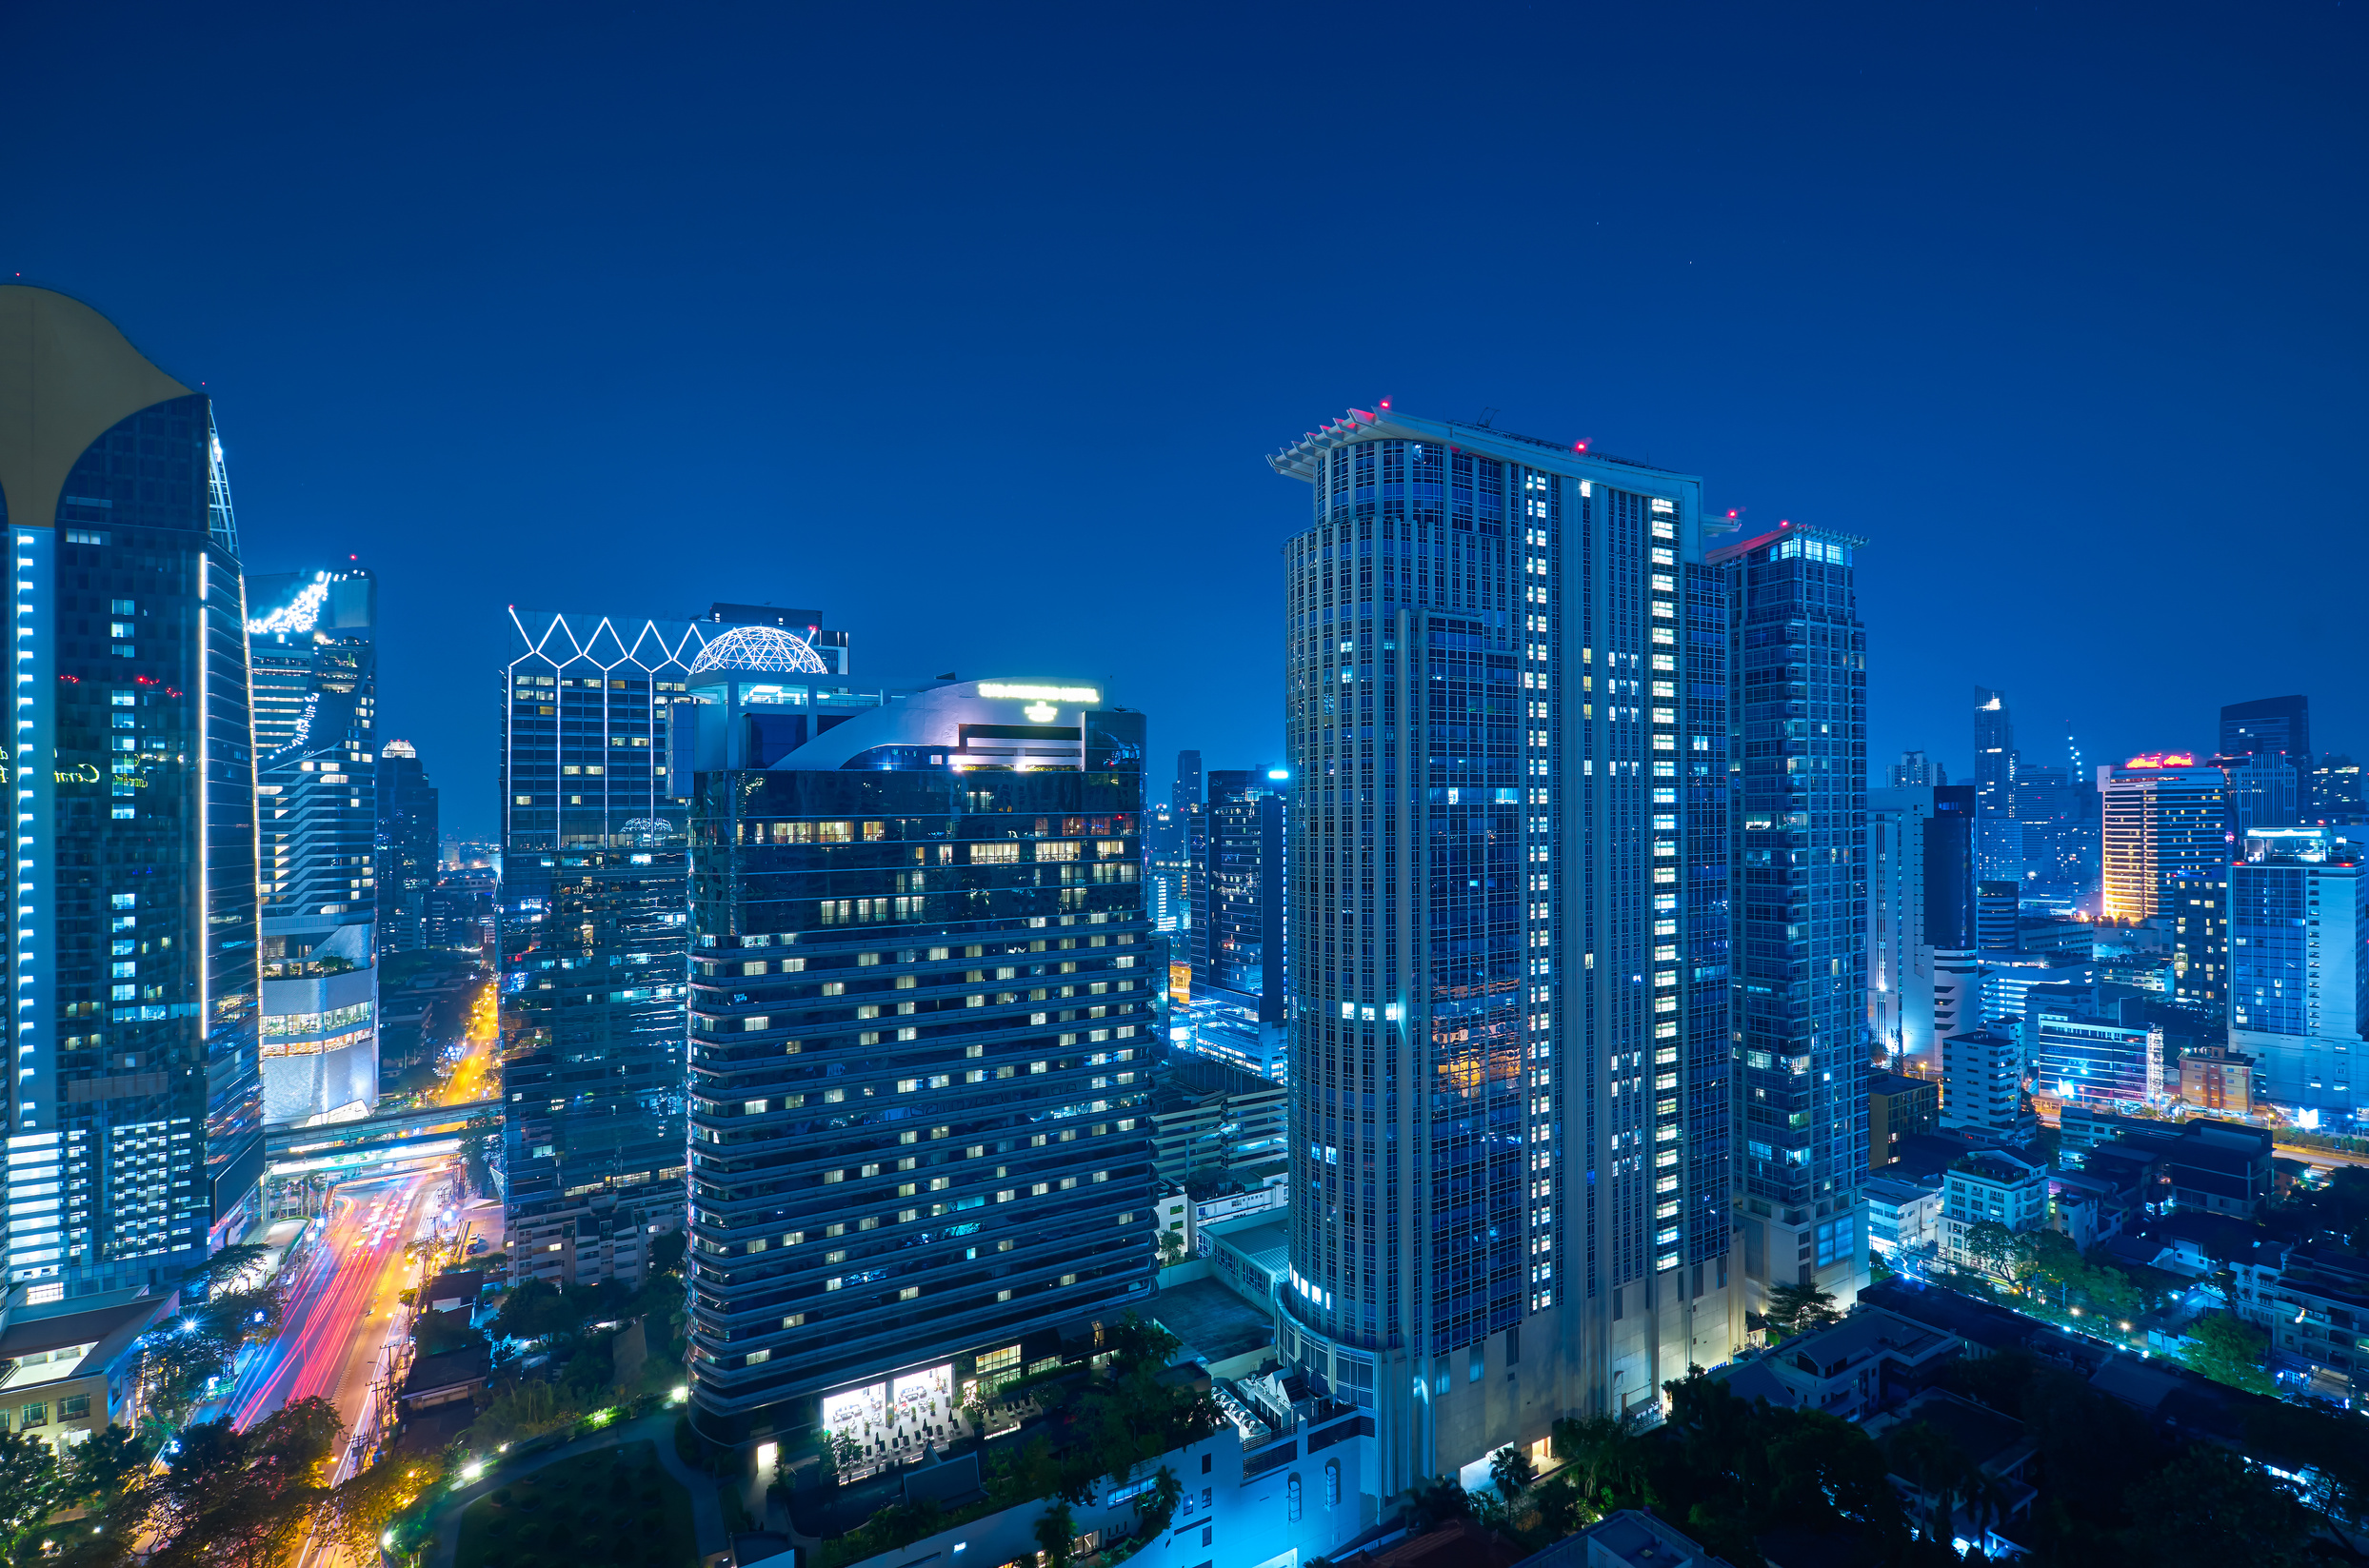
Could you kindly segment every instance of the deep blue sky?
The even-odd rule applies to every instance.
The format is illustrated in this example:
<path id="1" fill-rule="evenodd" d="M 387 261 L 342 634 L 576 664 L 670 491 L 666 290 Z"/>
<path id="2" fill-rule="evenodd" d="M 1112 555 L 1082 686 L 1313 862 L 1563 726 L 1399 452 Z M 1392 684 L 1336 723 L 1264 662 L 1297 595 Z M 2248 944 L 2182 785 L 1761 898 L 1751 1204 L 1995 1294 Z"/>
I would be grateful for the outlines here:
<path id="1" fill-rule="evenodd" d="M 489 830 L 502 605 L 693 613 L 719 596 L 822 605 L 873 671 L 1090 675 L 1151 716 L 1155 752 L 1198 744 L 1212 766 L 1266 763 L 1280 745 L 1280 560 L 1307 503 L 1261 456 L 1352 403 L 1473 419 L 1693 470 L 1755 526 L 1791 516 L 1861 532 L 1876 767 L 1909 744 L 1967 765 L 1973 683 L 2007 688 L 2031 752 L 2056 760 L 2068 718 L 2091 758 L 2210 742 L 2220 702 L 2306 690 L 2323 747 L 2369 747 L 2364 646 L 2364 7 L 2269 6 L 993 7 L 25 7 L 10 18 L 10 90 L 0 105 L 0 270 L 88 299 L 165 367 L 217 396 L 250 570 L 294 569 L 354 552 L 382 572 L 387 729 L 419 742 L 454 827 Z"/>

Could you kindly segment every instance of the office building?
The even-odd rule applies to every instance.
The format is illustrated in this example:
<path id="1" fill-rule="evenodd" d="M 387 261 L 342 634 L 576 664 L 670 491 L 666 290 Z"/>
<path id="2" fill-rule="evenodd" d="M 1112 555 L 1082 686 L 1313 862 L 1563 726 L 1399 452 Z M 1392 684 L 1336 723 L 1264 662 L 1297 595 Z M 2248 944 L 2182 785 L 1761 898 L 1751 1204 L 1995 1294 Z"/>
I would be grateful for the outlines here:
<path id="1" fill-rule="evenodd" d="M 1190 807 L 1204 804 L 1204 774 L 1202 755 L 1197 748 L 1178 751 L 1169 808 L 1181 817 Z"/>
<path id="2" fill-rule="evenodd" d="M 2145 921 L 2164 912 L 2164 888 L 2171 880 L 2211 875 L 2228 861 L 2227 782 L 2221 767 L 2198 764 L 2188 753 L 2149 753 L 2097 770 L 2101 807 L 2102 916 L 2111 921 Z"/>
<path id="3" fill-rule="evenodd" d="M 2019 884 L 2013 882 L 1981 881 L 1976 885 L 1976 921 L 1977 951 L 1983 956 L 2012 954 L 2019 952 L 2020 922 Z"/>
<path id="4" fill-rule="evenodd" d="M 2364 878 L 2359 846 L 2324 829 L 2273 829 L 2250 835 L 2229 872 L 2230 993 L 2228 1046 L 2257 1062 L 2254 1092 L 2299 1120 L 2323 1124 L 2358 1118 L 2369 1109 L 2369 1074 L 2361 1070 L 2363 1024 L 2369 1021 L 2369 965 L 2361 949 L 2369 932 L 2369 878 Z"/>
<path id="5" fill-rule="evenodd" d="M 2022 835 L 2014 823 L 2013 795 L 2018 766 L 2012 718 L 2004 691 L 1975 687 L 1974 721 L 1975 857 L 1980 877 L 2021 882 L 2023 876 Z"/>
<path id="6" fill-rule="evenodd" d="M 2307 697 L 2298 694 L 2224 705 L 2220 712 L 2219 751 L 2227 757 L 2249 756 L 2261 765 L 2278 767 L 2291 775 L 2291 786 L 2281 792 L 2292 807 L 2307 809 L 2313 801 L 2312 785 L 2316 753 L 2312 750 Z M 2296 819 L 2293 815 L 2264 822 L 2261 825 L 2292 825 Z"/>
<path id="7" fill-rule="evenodd" d="M 1930 761 L 1924 752 L 1918 750 L 1902 751 L 1900 761 L 1889 766 L 1887 783 L 1891 788 L 1942 784 L 1948 783 L 1945 768 L 1937 761 Z"/>
<path id="8" fill-rule="evenodd" d="M 2226 1014 L 2229 966 L 2228 887 L 2225 874 L 2177 876 L 2163 883 L 2162 904 L 2173 924 L 2172 994 L 2178 1002 L 2217 1017 Z"/>
<path id="9" fill-rule="evenodd" d="M 1865 1279 L 1865 1241 L 1857 1195 L 1866 1170 L 1867 930 L 1864 632 L 1856 615 L 1855 557 L 1863 541 L 1822 528 L 1791 526 L 1715 550 L 1709 560 L 1726 573 L 1731 623 L 1729 776 L 1733 796 L 1731 943 L 1739 1139 L 1737 1223 L 1743 1232 L 1746 1269 L 1760 1305 L 1769 1285 L 1814 1282 L 1848 1304 Z"/>
<path id="10" fill-rule="evenodd" d="M 1902 1138 L 1934 1132 L 1940 1125 L 1941 1087 L 1935 1081 L 1878 1070 L 1868 1077 L 1868 1168 L 1879 1169 L 1898 1159 L 1898 1147 Z"/>
<path id="11" fill-rule="evenodd" d="M 1146 1102 L 1154 1173 L 1160 1181 L 1205 1195 L 1232 1188 L 1256 1189 L 1270 1176 L 1280 1181 L 1286 1167 L 1288 1095 L 1282 1084 L 1204 1057 L 1182 1053 L 1171 1056 Z"/>
<path id="12" fill-rule="evenodd" d="M 2240 836 L 2257 828 L 2299 825 L 2302 800 L 2308 798 L 2310 777 L 2279 756 L 2220 755 L 2210 759 L 2210 764 L 2222 769 L 2228 826 Z"/>
<path id="13" fill-rule="evenodd" d="M 2143 993 L 2131 986 L 2100 982 L 2084 984 L 2035 984 L 2026 995 L 2023 1025 L 2037 1095 L 2110 1111 L 2164 1103 L 2168 1098 L 2163 1030 L 2146 1018 Z M 2169 1087 L 2178 1089 L 2177 1064 L 2170 1067 Z"/>
<path id="14" fill-rule="evenodd" d="M 1155 1252 L 1148 1097 L 1159 979 L 1141 878 L 1145 719 L 1065 680 L 966 681 L 895 686 L 814 679 L 797 647 L 734 631 L 707 646 L 687 674 L 698 702 L 693 830 L 691 1379 L 693 1419 L 709 1437 L 734 1442 L 760 1429 L 870 1427 L 882 1456 L 915 1450 L 984 1378 L 1067 1357 L 1064 1330 L 1112 1319 L 1150 1296 Z"/>
<path id="15" fill-rule="evenodd" d="M 2022 871 L 2023 898 L 2068 910 L 2096 911 L 2100 869 L 2100 796 L 2093 781 L 2077 768 L 2035 764 L 2019 758 L 2009 802 Z"/>
<path id="16" fill-rule="evenodd" d="M 328 1115 L 361 1115 L 375 1105 L 379 1090 L 378 1003 L 375 579 L 365 569 L 258 575 L 246 579 L 248 653 L 257 705 L 255 776 L 261 922 L 259 1052 L 264 1121 L 270 1125 L 302 1125 Z"/>
<path id="17" fill-rule="evenodd" d="M 2310 814 L 2317 821 L 2343 824 L 2359 823 L 2365 809 L 2359 766 L 2347 754 L 2323 753 L 2312 770 L 2310 792 Z"/>
<path id="18" fill-rule="evenodd" d="M 0 486 L 14 560 L 19 872 L 8 971 L 16 1006 L 0 1320 L 22 1322 L 168 1292 L 213 1248 L 240 1239 L 256 1218 L 263 1148 L 257 1042 L 255 824 L 243 595 L 230 494 L 209 398 L 162 372 L 88 306 L 43 288 L 0 285 Z"/>
<path id="19" fill-rule="evenodd" d="M 390 951 L 411 951 L 428 946 L 428 898 L 439 874 L 439 799 L 412 743 L 395 738 L 382 745 L 377 762 L 378 873 L 379 931 L 382 947 Z"/>
<path id="20" fill-rule="evenodd" d="M 1962 1018 L 1972 1027 L 1981 980 L 1977 951 L 1975 863 L 1976 786 L 1961 784 L 1875 791 L 1868 795 L 1867 1014 L 1869 1031 L 1891 1063 L 1939 1072 L 1938 1043 Z"/>
<path id="21" fill-rule="evenodd" d="M 1285 770 L 1215 770 L 1207 774 L 1207 797 L 1197 819 L 1201 858 L 1190 882 L 1196 895 L 1190 938 L 1194 988 L 1254 1009 L 1262 1022 L 1280 1023 L 1287 1017 Z"/>
<path id="22" fill-rule="evenodd" d="M 1559 1414 L 1651 1407 L 1663 1380 L 1723 1359 L 1742 1335 L 1740 1294 L 1731 1287 L 1728 995 L 1725 573 L 1703 563 L 1699 480 L 1555 445 L 1382 410 L 1331 421 L 1268 459 L 1312 490 L 1311 524 L 1286 543 L 1286 759 L 1291 771 L 1293 1204 L 1279 1353 L 1316 1388 L 1371 1413 L 1362 1481 L 1381 1497 L 1544 1434 Z M 1863 771 L 1863 745 L 1829 713 L 1804 723 L 1796 779 Z M 1829 669 L 1857 664 L 1842 628 L 1829 626 L 1815 653 Z"/>
<path id="23" fill-rule="evenodd" d="M 656 621 L 509 610 L 502 772 L 503 835 L 498 903 L 506 1208 L 513 1279 L 569 1283 L 642 1278 L 650 1235 L 681 1225 L 685 1200 L 686 844 L 691 756 L 689 666 L 707 644 L 732 628 L 721 605 L 705 620 Z M 765 634 L 806 650 L 801 664 L 818 676 L 833 672 L 815 646 L 769 619 L 820 620 L 804 612 L 763 607 Z M 474 883 L 465 881 L 441 906 L 444 944 L 466 944 Z"/>

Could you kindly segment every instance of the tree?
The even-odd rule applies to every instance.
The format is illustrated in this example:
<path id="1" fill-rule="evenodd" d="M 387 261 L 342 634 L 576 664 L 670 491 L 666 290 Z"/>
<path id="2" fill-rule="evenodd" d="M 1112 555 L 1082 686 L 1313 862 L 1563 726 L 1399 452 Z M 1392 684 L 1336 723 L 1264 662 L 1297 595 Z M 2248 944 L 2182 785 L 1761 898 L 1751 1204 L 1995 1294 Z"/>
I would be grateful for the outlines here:
<path id="1" fill-rule="evenodd" d="M 1579 1500 L 1591 1514 L 1608 1513 L 1621 1508 L 1644 1505 L 1648 1500 L 1639 1439 L 1641 1427 L 1634 1411 L 1618 1416 L 1603 1415 L 1560 1419 L 1552 1425 L 1550 1441 L 1553 1454 L 1568 1462 Z"/>
<path id="2" fill-rule="evenodd" d="M 1182 1237 L 1175 1232 L 1164 1230 L 1159 1236 L 1160 1266 L 1165 1269 L 1175 1266 L 1184 1260 L 1184 1244 Z"/>
<path id="3" fill-rule="evenodd" d="M 1782 1338 L 1807 1332 L 1839 1320 L 1833 1295 L 1812 1283 L 1787 1283 L 1771 1285 L 1766 1317 Z"/>
<path id="4" fill-rule="evenodd" d="M 1169 1466 L 1162 1465 L 1155 1474 L 1152 1487 L 1146 1492 L 1139 1493 L 1133 1500 L 1133 1506 L 1148 1536 L 1156 1537 L 1166 1529 L 1183 1497 L 1183 1484 Z"/>
<path id="5" fill-rule="evenodd" d="M 0 1558 L 13 1559 L 20 1545 L 62 1504 L 60 1468 L 50 1446 L 38 1438 L 0 1430 Z"/>
<path id="6" fill-rule="evenodd" d="M 2016 1243 L 2014 1235 L 2002 1222 L 1984 1219 L 1968 1226 L 1961 1249 L 1977 1270 L 1995 1280 L 2006 1280 L 2015 1258 Z"/>
<path id="7" fill-rule="evenodd" d="M 149 1504 L 146 1523 L 156 1538 L 148 1568 L 273 1568 L 289 1558 L 328 1499 L 322 1477 L 342 1427 L 330 1401 L 315 1397 L 290 1402 L 242 1434 L 227 1419 L 186 1428 L 168 1454 L 167 1469 L 143 1483 Z"/>
<path id="8" fill-rule="evenodd" d="M 2181 1351 L 2182 1359 L 2191 1368 L 2211 1379 L 2246 1391 L 2260 1394 L 2276 1394 L 2277 1385 L 2266 1370 L 2269 1335 L 2226 1312 L 2207 1312 L 2191 1326 Z"/>
<path id="9" fill-rule="evenodd" d="M 395 1455 L 356 1473 L 329 1493 L 321 1521 L 321 1531 L 328 1541 L 344 1549 L 349 1560 L 368 1563 L 379 1555 L 382 1535 L 417 1499 L 444 1481 L 448 1469 L 442 1458 Z"/>
<path id="10" fill-rule="evenodd" d="M 2304 1503 L 2339 1522 L 2357 1528 L 2369 1521 L 2369 1418 L 2356 1412 L 2340 1413 L 2282 1402 L 2257 1406 L 2246 1421 L 2247 1452 L 2304 1478 L 2300 1483 Z"/>
<path id="11" fill-rule="evenodd" d="M 1491 1458 L 1490 1473 L 1501 1496 L 1509 1507 L 1527 1491 L 1536 1475 L 1536 1467 L 1526 1452 L 1514 1445 L 1507 1445 L 1497 1451 Z"/>
<path id="12" fill-rule="evenodd" d="M 2311 1533 L 2310 1516 L 2299 1500 L 2244 1459 L 2215 1444 L 2189 1443 L 2155 1477 L 2135 1486 L 2129 1495 L 2132 1544 L 2150 1568 L 2217 1568 L 2240 1561 L 2250 1568 L 2298 1568 L 2304 1562 Z"/>
<path id="13" fill-rule="evenodd" d="M 1056 1501 L 1036 1520 L 1033 1533 L 1043 1555 L 1044 1568 L 1068 1568 L 1075 1533 L 1070 1507 L 1065 1501 Z"/>
<path id="14" fill-rule="evenodd" d="M 1982 1488 L 1979 1472 L 1956 1443 L 1930 1423 L 1921 1419 L 1905 1423 L 1887 1433 L 1881 1446 L 1892 1471 L 1912 1483 L 1925 1500 L 1929 1512 L 1925 1523 L 1933 1539 L 1951 1540 L 1955 1534 L 1952 1518 L 1960 1501 L 1970 1499 Z"/>
<path id="15" fill-rule="evenodd" d="M 1416 1532 L 1470 1516 L 1472 1509 L 1470 1498 L 1454 1476 L 1443 1475 L 1427 1481 L 1419 1481 L 1409 1489 L 1407 1507 Z"/>

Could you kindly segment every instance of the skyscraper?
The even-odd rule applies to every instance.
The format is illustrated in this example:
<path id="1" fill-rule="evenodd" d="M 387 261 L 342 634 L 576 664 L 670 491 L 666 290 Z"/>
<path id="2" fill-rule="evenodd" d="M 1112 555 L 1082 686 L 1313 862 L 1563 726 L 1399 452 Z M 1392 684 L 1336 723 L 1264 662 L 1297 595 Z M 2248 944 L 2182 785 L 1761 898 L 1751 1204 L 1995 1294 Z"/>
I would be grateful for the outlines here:
<path id="1" fill-rule="evenodd" d="M 2315 758 L 2310 737 L 2308 699 L 2299 693 L 2224 705 L 2220 714 L 2219 749 L 2224 756 L 2252 755 L 2263 764 L 2282 765 L 2294 773 L 2296 784 L 2291 797 L 2297 811 L 2307 811 L 2313 803 L 2312 781 Z M 2271 825 L 2291 825 L 2296 819 L 2290 814 Z"/>
<path id="2" fill-rule="evenodd" d="M 1207 774 L 1207 799 L 1204 808 L 1203 861 L 1192 881 L 1199 899 L 1192 920 L 1191 945 L 1194 986 L 1226 994 L 1225 999 L 1255 1009 L 1262 1022 L 1283 1022 L 1288 996 L 1285 930 L 1285 802 L 1282 781 L 1264 771 L 1217 770 Z"/>
<path id="3" fill-rule="evenodd" d="M 2348 824 L 2358 822 L 2364 810 L 2360 768 L 2347 754 L 2323 753 L 2311 774 L 2311 815 L 2318 820 Z"/>
<path id="4" fill-rule="evenodd" d="M 2163 906 L 2174 922 L 2173 969 L 2175 1001 L 2215 1018 L 2226 1018 L 2229 969 L 2229 889 L 2225 870 L 2213 874 L 2177 876 L 2164 882 Z"/>
<path id="5" fill-rule="evenodd" d="M 1974 784 L 1872 790 L 1868 797 L 1868 1020 L 1871 1032 L 1893 1063 L 1929 1074 L 1940 1072 L 1939 1042 L 1960 1027 L 1978 982 L 1974 849 Z M 1961 1022 L 1970 1029 L 1978 1021 L 1969 1014 Z"/>
<path id="6" fill-rule="evenodd" d="M 389 950 L 409 952 L 428 945 L 427 900 L 439 873 L 439 798 L 411 742 L 388 740 L 381 748 L 377 765 L 378 870 L 381 943 Z"/>
<path id="7" fill-rule="evenodd" d="M 266 1123 L 283 1125 L 375 1104 L 379 1089 L 375 686 L 375 581 L 367 570 L 254 575 L 246 581 L 249 656 L 256 702 L 256 780 L 261 909 L 260 1067 Z"/>
<path id="8" fill-rule="evenodd" d="M 698 721 L 693 837 L 691 1379 L 696 1419 L 710 1436 L 735 1441 L 756 1426 L 809 1423 L 916 1447 L 988 1386 L 1065 1351 L 1064 1328 L 1115 1316 L 1152 1291 L 1154 1214 L 1147 1096 L 1158 977 L 1141 878 L 1145 721 L 1082 682 L 1019 680 L 880 685 L 817 678 L 803 646 L 739 630 L 710 644 L 688 669 Z"/>
<path id="9" fill-rule="evenodd" d="M 2097 770 L 2101 804 L 2102 914 L 2109 920 L 2144 920 L 2162 911 L 2164 884 L 2175 879 L 2215 874 L 2230 858 L 2225 775 L 2220 766 L 2199 766 L 2188 753 L 2149 753 Z"/>
<path id="10" fill-rule="evenodd" d="M 1723 572 L 1702 564 L 1699 480 L 1553 444 L 1396 413 L 1354 411 L 1269 457 L 1272 467 L 1313 487 L 1313 519 L 1286 544 L 1286 744 L 1291 772 L 1293 1201 L 1281 1356 L 1319 1388 L 1373 1415 L 1361 1483 L 1383 1495 L 1544 1433 L 1559 1414 L 1652 1405 L 1663 1379 L 1726 1356 L 1742 1326 L 1729 1279 L 1730 1100 L 1727 982 L 1726 599 Z"/>
<path id="11" fill-rule="evenodd" d="M 2369 875 L 2364 875 L 2359 846 L 2321 829 L 2260 830 L 2245 839 L 2240 859 L 2229 867 L 2230 943 L 2229 1047 L 2257 1060 L 2257 1094 L 2289 1113 L 2322 1124 L 2369 1116 L 2369 1070 L 2363 1069 L 2364 1027 L 2369 1022 Z"/>
<path id="12" fill-rule="evenodd" d="M 691 737 L 688 665 L 727 625 L 716 620 L 661 622 L 510 610 L 501 780 L 504 835 L 499 902 L 506 1204 L 513 1279 L 569 1283 L 641 1278 L 650 1235 L 681 1225 L 685 1203 L 686 849 Z"/>
<path id="13" fill-rule="evenodd" d="M 1976 796 L 1975 851 L 1979 874 L 1986 879 L 2021 881 L 2023 872 L 2021 835 L 2011 825 L 2013 790 L 2017 766 L 2012 718 L 2004 691 L 1974 687 L 1974 784 Z"/>
<path id="14" fill-rule="evenodd" d="M 1867 978 L 1866 714 L 1864 631 L 1857 618 L 1854 556 L 1865 542 L 1829 529 L 1791 526 L 1714 551 L 1709 560 L 1726 571 L 1731 620 L 1728 765 L 1734 795 L 1731 1025 L 1742 1047 L 1736 1120 L 1743 1157 L 1735 1163 L 1747 1273 L 1757 1287 L 1815 1282 L 1847 1303 L 1864 1278 L 1865 1239 L 1858 1201 L 1866 1167 Z"/>
<path id="15" fill-rule="evenodd" d="M 0 285 L 0 494 L 14 558 L 19 870 L 8 973 L 16 1005 L 6 1209 L 7 1318 L 42 1317 L 169 1289 L 213 1246 L 238 1239 L 254 1220 L 263 1152 L 257 1047 L 255 816 L 242 590 L 230 496 L 209 398 L 162 373 L 88 306 L 45 289 Z"/>
<path id="16" fill-rule="evenodd" d="M 1177 755 L 1176 771 L 1170 801 L 1171 809 L 1181 818 L 1188 807 L 1204 803 L 1204 774 L 1202 753 L 1198 750 L 1180 750 Z"/>

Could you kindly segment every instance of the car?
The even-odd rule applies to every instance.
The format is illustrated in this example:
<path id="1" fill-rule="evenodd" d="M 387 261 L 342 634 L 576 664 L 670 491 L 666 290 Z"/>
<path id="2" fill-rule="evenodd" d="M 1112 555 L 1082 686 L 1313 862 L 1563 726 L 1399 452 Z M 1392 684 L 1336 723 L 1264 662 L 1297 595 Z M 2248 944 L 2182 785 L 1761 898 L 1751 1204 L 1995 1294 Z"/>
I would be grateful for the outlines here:
<path id="1" fill-rule="evenodd" d="M 488 1250 L 489 1244 L 487 1239 L 480 1237 L 471 1239 L 466 1250 L 468 1255 L 473 1256 Z"/>

